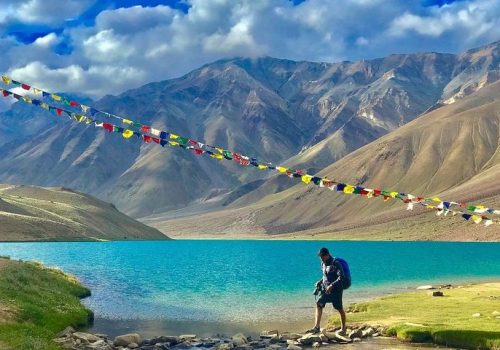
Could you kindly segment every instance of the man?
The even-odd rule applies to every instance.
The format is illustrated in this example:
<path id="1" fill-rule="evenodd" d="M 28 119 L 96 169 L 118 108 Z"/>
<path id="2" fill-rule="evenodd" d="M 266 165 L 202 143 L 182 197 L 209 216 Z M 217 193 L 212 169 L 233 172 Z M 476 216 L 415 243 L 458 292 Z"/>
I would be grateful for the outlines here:
<path id="1" fill-rule="evenodd" d="M 309 333 L 320 333 L 320 325 L 323 309 L 327 303 L 331 302 L 334 308 L 339 312 L 341 320 L 341 329 L 339 334 L 344 335 L 346 328 L 346 317 L 342 302 L 343 286 L 344 273 L 342 267 L 330 254 L 327 248 L 321 248 L 318 254 L 321 260 L 321 266 L 324 277 L 315 284 L 316 289 L 320 289 L 319 297 L 316 303 L 315 326 L 306 332 Z"/>

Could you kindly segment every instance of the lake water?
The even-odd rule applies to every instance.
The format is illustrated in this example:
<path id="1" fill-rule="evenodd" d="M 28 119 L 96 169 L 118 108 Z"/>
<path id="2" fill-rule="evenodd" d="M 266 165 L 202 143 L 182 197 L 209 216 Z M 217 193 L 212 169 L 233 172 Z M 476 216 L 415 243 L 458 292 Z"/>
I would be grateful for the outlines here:
<path id="1" fill-rule="evenodd" d="M 264 329 L 278 325 L 295 331 L 312 323 L 314 299 L 313 285 L 321 276 L 319 257 L 315 256 L 320 247 L 325 246 L 335 255 L 346 259 L 350 265 L 353 281 L 352 287 L 344 293 L 344 304 L 370 298 L 376 295 L 413 289 L 420 284 L 450 284 L 500 279 L 500 243 L 398 242 L 265 241 L 188 241 L 95 242 L 75 243 L 0 243 L 0 254 L 17 259 L 40 261 L 49 266 L 56 266 L 75 275 L 92 290 L 92 296 L 83 302 L 95 312 L 96 320 L 93 330 L 116 334 L 136 329 L 156 334 L 196 332 L 203 333 L 238 331 L 251 324 L 254 328 Z"/>

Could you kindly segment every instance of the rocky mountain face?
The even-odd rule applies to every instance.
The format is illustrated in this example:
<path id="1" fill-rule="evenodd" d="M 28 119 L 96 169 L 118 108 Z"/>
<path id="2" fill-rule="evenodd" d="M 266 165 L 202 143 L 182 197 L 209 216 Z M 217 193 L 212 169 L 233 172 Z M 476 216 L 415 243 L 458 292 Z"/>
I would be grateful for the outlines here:
<path id="1" fill-rule="evenodd" d="M 297 62 L 271 58 L 222 60 L 202 67 L 180 78 L 146 85 L 117 96 L 107 96 L 93 104 L 96 108 L 204 142 L 268 161 L 306 169 L 313 174 L 355 150 L 411 121 L 426 111 L 448 104 L 452 104 L 498 80 L 500 41 L 487 46 L 457 55 L 433 53 L 398 55 L 368 61 L 332 63 Z M 95 195 L 104 200 L 114 202 L 119 209 L 136 217 L 175 211 L 181 216 L 183 210 L 196 207 L 216 208 L 225 205 L 246 204 L 259 198 L 254 193 L 280 192 L 288 187 L 287 183 L 269 177 L 269 171 L 261 171 L 256 168 L 247 169 L 227 160 L 217 161 L 203 155 L 198 157 L 183 150 L 141 143 L 137 140 L 125 140 L 118 134 L 105 135 L 103 130 L 58 119 L 42 111 L 16 103 L 11 110 L 0 114 L 0 181 L 47 186 L 64 186 Z"/>
<path id="2" fill-rule="evenodd" d="M 319 175 L 351 184 L 424 196 L 438 196 L 444 200 L 472 202 L 500 209 L 500 80 L 455 103 L 438 108 L 359 149 L 322 170 Z M 413 211 L 405 211 L 406 206 L 399 200 L 384 201 L 380 198 L 367 198 L 357 195 L 347 195 L 313 185 L 305 185 L 281 175 L 283 179 L 296 185 L 276 194 L 262 195 L 259 199 L 253 194 L 261 188 L 250 191 L 246 196 L 253 196 L 245 205 L 244 196 L 238 199 L 239 205 L 227 209 L 193 217 L 165 220 L 153 218 L 145 221 L 160 229 L 170 228 L 178 235 L 192 235 L 195 231 L 213 236 L 222 235 L 263 235 L 292 233 L 326 238 L 401 239 L 489 240 L 496 241 L 500 239 L 500 230 L 496 224 L 488 228 L 451 216 L 436 218 L 433 211 L 418 207 Z M 491 219 L 499 220 L 498 215 L 490 214 Z"/>

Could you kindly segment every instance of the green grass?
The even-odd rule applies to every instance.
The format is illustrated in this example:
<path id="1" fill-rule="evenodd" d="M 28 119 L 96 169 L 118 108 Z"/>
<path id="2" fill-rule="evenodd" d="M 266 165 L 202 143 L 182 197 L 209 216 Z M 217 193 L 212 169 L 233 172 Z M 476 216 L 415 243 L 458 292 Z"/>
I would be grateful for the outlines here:
<path id="1" fill-rule="evenodd" d="M 386 296 L 369 302 L 350 305 L 348 309 L 348 323 L 361 324 L 381 325 L 385 327 L 388 335 L 395 336 L 400 340 L 412 342 L 433 342 L 437 344 L 470 349 L 500 349 L 500 319 L 493 315 L 495 311 L 500 312 L 500 283 L 485 283 L 476 285 L 443 290 L 444 297 L 433 297 L 426 291 L 412 292 Z M 331 317 L 330 324 L 338 325 L 337 317 Z M 471 317 L 477 313 L 481 313 L 481 317 Z"/>
<path id="2" fill-rule="evenodd" d="M 82 327 L 88 324 L 93 316 L 92 312 L 84 308 L 79 299 L 90 295 L 90 291 L 79 284 L 75 278 L 55 269 L 48 269 L 37 263 L 12 261 L 5 259 L 0 259 L 0 305 L 4 312 L 0 314 L 0 345 L 11 349 L 36 350 L 55 350 L 59 348 L 52 340 L 57 333 L 69 325 L 76 327 Z"/>

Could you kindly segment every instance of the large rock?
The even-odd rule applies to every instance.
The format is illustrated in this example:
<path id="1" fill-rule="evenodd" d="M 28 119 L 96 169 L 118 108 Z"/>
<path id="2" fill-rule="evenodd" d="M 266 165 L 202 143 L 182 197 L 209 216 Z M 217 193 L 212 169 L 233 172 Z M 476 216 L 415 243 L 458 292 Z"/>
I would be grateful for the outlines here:
<path id="1" fill-rule="evenodd" d="M 350 332 L 349 333 L 348 337 L 351 339 L 356 338 L 361 338 L 362 336 L 362 330 L 360 329 L 355 329 Z"/>
<path id="2" fill-rule="evenodd" d="M 143 341 L 140 335 L 136 333 L 130 333 L 132 334 L 128 334 L 117 336 L 114 340 L 113 344 L 116 346 L 122 346 L 127 347 L 129 344 L 134 343 L 139 344 Z"/>
<path id="3" fill-rule="evenodd" d="M 260 337 L 264 339 L 270 339 L 275 336 L 280 334 L 278 330 L 271 330 L 269 331 L 265 331 L 261 332 Z"/>
<path id="4" fill-rule="evenodd" d="M 180 335 L 179 337 L 182 341 L 186 341 L 186 340 L 190 341 L 195 339 L 196 337 L 196 335 L 192 334 L 183 334 L 185 335 Z"/>
<path id="5" fill-rule="evenodd" d="M 308 334 L 298 339 L 298 342 L 302 344 L 303 345 L 311 345 L 316 342 L 320 342 L 322 341 L 320 335 L 318 334 Z"/>
<path id="6" fill-rule="evenodd" d="M 233 334 L 232 341 L 235 346 L 239 346 L 243 345 L 248 344 L 248 342 L 247 338 L 244 334 L 240 333 L 238 333 L 234 335 Z"/>
<path id="7" fill-rule="evenodd" d="M 376 331 L 372 328 L 371 327 L 364 329 L 362 332 L 362 338 L 368 337 L 373 335 L 375 332 Z"/>
<path id="8" fill-rule="evenodd" d="M 89 333 L 79 332 L 75 332 L 73 333 L 72 333 L 71 337 L 75 339 L 79 339 L 83 344 L 93 343 L 99 340 L 100 340 L 100 338 L 94 335 Z"/>
<path id="9" fill-rule="evenodd" d="M 56 335 L 56 338 L 60 338 L 64 337 L 71 336 L 71 334 L 75 332 L 75 329 L 73 327 L 69 326 L 62 331 L 60 332 Z"/>
<path id="10" fill-rule="evenodd" d="M 156 337 L 151 339 L 149 342 L 150 345 L 154 345 L 158 343 L 168 343 L 173 346 L 178 345 L 176 344 L 180 343 L 180 338 L 177 336 L 159 336 L 161 337 Z"/>
<path id="11" fill-rule="evenodd" d="M 233 343 L 223 343 L 219 345 L 218 344 L 217 350 L 232 350 L 234 347 Z"/>
<path id="12" fill-rule="evenodd" d="M 287 350 L 302 350 L 302 348 L 300 346 L 291 344 L 289 346 L 288 344 Z"/>

